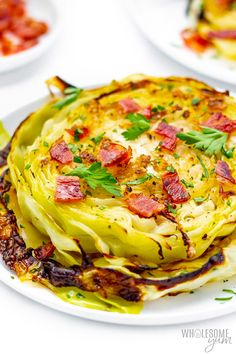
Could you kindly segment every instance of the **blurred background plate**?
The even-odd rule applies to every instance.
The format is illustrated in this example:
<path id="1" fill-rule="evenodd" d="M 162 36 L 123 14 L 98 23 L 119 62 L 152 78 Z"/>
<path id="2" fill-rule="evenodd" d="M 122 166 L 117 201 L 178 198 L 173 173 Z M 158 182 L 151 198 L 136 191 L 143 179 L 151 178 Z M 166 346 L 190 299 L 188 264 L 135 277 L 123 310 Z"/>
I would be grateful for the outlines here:
<path id="1" fill-rule="evenodd" d="M 39 43 L 33 47 L 19 53 L 7 56 L 0 57 L 0 73 L 2 73 L 18 68 L 27 64 L 36 59 L 44 53 L 51 46 L 55 39 L 59 29 L 59 16 L 58 9 L 56 4 L 56 0 L 27 0 L 27 13 L 34 18 L 42 21 L 46 22 L 49 27 L 48 33 L 44 35 L 39 39 Z"/>
<path id="2" fill-rule="evenodd" d="M 149 40 L 161 50 L 173 59 L 196 72 L 221 81 L 236 85 L 236 62 L 218 58 L 215 54 L 215 52 L 209 51 L 203 55 L 196 54 L 184 46 L 180 37 L 180 32 L 189 25 L 188 19 L 186 13 L 187 0 L 128 0 L 127 3 L 128 11 L 133 18 L 136 24 Z"/>

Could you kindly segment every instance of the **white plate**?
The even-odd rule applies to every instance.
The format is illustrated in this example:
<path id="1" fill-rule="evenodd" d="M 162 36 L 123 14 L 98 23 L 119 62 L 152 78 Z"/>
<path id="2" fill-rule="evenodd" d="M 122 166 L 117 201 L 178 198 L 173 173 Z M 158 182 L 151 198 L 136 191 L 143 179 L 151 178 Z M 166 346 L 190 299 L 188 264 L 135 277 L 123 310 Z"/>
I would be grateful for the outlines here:
<path id="1" fill-rule="evenodd" d="M 19 53 L 7 56 L 0 57 L 0 73 L 6 72 L 20 67 L 25 65 L 34 60 L 44 53 L 51 45 L 55 38 L 59 28 L 58 19 L 59 16 L 57 7 L 54 0 L 27 0 L 27 11 L 29 15 L 36 19 L 44 21 L 48 24 L 49 28 L 48 33 L 43 36 L 39 39 L 39 43 L 33 47 Z"/>
<path id="2" fill-rule="evenodd" d="M 189 26 L 188 19 L 186 15 L 186 8 L 187 0 L 129 0 L 127 3 L 129 11 L 137 25 L 148 38 L 154 44 L 165 53 L 173 59 L 180 63 L 197 72 L 221 81 L 236 85 L 236 62 L 229 61 L 222 59 L 216 58 L 215 53 L 210 51 L 203 55 L 199 55 L 193 52 L 184 46 L 180 36 L 180 31 Z"/>
<path id="3" fill-rule="evenodd" d="M 146 304 L 141 314 L 136 315 L 112 313 L 79 307 L 62 301 L 46 288 L 30 282 L 20 282 L 15 276 L 12 280 L 13 274 L 5 266 L 0 259 L 0 280 L 15 290 L 31 299 L 56 310 L 84 318 L 98 321 L 130 325 L 163 325 L 190 322 L 218 317 L 236 311 L 236 296 L 230 301 L 223 303 L 214 300 L 215 297 L 224 297 L 228 294 L 222 292 L 222 288 L 236 288 L 236 276 L 225 283 L 222 281 L 212 284 L 207 285 L 195 291 L 194 294 L 181 294 L 177 296 L 166 297 Z M 41 106 L 47 100 L 47 96 L 23 107 L 5 117 L 3 121 L 5 128 L 12 134 L 21 121 L 29 114 Z"/>

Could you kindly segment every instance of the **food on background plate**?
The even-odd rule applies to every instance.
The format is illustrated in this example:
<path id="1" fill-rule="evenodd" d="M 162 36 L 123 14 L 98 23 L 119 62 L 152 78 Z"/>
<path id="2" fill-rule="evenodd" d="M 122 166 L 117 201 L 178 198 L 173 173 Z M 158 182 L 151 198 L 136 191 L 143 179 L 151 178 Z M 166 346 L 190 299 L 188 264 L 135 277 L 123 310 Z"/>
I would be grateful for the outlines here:
<path id="1" fill-rule="evenodd" d="M 198 53 L 202 53 L 210 48 L 214 48 L 219 55 L 228 59 L 236 60 L 236 0 L 189 0 L 187 12 L 188 15 L 192 21 L 192 27 L 182 31 L 181 36 L 186 46 Z"/>
<path id="2" fill-rule="evenodd" d="M 236 128 L 236 100 L 226 92 L 219 92 L 203 83 L 195 80 L 175 77 L 158 78 L 141 75 L 133 75 L 119 82 L 114 81 L 109 85 L 93 89 L 81 89 L 68 84 L 56 76 L 47 81 L 52 95 L 49 102 L 25 119 L 17 129 L 9 143 L 7 135 L 1 126 L 0 183 L 0 251 L 3 261 L 22 281 L 29 280 L 45 285 L 63 300 L 73 304 L 102 310 L 135 313 L 141 311 L 143 303 L 168 295 L 191 291 L 209 282 L 227 278 L 236 273 L 236 177 L 235 154 Z M 62 92 L 59 96 L 53 93 L 55 86 Z"/>
<path id="3" fill-rule="evenodd" d="M 38 44 L 38 42 L 41 36 L 48 32 L 48 25 L 44 22 L 39 21 L 29 16 L 27 12 L 26 1 L 24 0 L 0 0 L 0 57 L 18 53 L 22 51 L 26 50 Z"/>

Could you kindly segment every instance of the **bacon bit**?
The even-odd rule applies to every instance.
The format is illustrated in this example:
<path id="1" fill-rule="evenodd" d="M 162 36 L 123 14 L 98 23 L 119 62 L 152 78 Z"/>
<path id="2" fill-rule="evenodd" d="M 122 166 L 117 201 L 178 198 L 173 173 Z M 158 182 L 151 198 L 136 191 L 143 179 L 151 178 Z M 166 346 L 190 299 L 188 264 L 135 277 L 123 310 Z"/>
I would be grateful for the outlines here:
<path id="1" fill-rule="evenodd" d="M 209 41 L 200 36 L 200 34 L 195 30 L 190 29 L 186 29 L 181 32 L 182 41 L 183 40 L 185 45 L 189 48 L 198 53 L 202 53 L 209 47 L 210 43 Z"/>
<path id="2" fill-rule="evenodd" d="M 130 160 L 132 155 L 132 151 L 130 147 L 129 146 L 128 150 L 124 147 L 122 145 L 110 142 L 108 140 L 104 140 L 101 145 L 100 150 L 98 154 L 98 160 L 101 161 L 101 162 L 104 167 L 108 167 L 118 165 L 126 165 L 128 164 Z"/>
<path id="3" fill-rule="evenodd" d="M 126 98 L 121 100 L 120 99 L 119 104 L 123 109 L 126 113 L 133 113 L 137 112 L 142 108 L 131 98 Z"/>
<path id="4" fill-rule="evenodd" d="M 65 142 L 66 141 L 60 141 L 62 142 L 57 142 L 52 146 L 50 150 L 50 154 L 52 159 L 57 161 L 63 164 L 67 164 L 73 161 L 73 155 L 72 153 Z"/>
<path id="5" fill-rule="evenodd" d="M 187 201 L 190 197 L 188 193 L 184 187 L 181 183 L 179 179 L 179 177 L 176 171 L 174 172 L 169 172 L 163 175 L 162 177 L 163 187 L 174 203 L 182 203 Z"/>
<path id="6" fill-rule="evenodd" d="M 219 30 L 215 31 L 210 31 L 207 35 L 207 36 L 209 40 L 216 39 L 223 39 L 232 40 L 236 40 L 236 30 Z"/>
<path id="7" fill-rule="evenodd" d="M 78 177 L 63 176 L 59 176 L 58 178 L 57 176 L 57 184 L 55 197 L 55 201 L 58 202 L 74 202 L 83 200 L 86 196 L 81 192 L 80 187 L 80 182 Z"/>
<path id="8" fill-rule="evenodd" d="M 140 111 L 140 113 L 146 117 L 147 119 L 151 119 L 153 114 L 152 109 L 150 106 L 148 107 L 147 107 Z"/>
<path id="9" fill-rule="evenodd" d="M 128 208 L 130 210 L 136 214 L 142 217 L 149 218 L 153 216 L 157 215 L 164 211 L 167 208 L 162 204 L 161 204 L 155 200 L 141 193 L 139 194 L 132 193 L 127 200 Z"/>
<path id="10" fill-rule="evenodd" d="M 213 113 L 209 119 L 205 122 L 202 123 L 203 126 L 205 126 L 223 131 L 223 132 L 230 133 L 234 130 L 236 129 L 236 122 L 232 120 L 220 112 L 216 113 Z"/>
<path id="11" fill-rule="evenodd" d="M 221 160 L 217 162 L 216 169 L 216 174 L 225 180 L 226 180 L 234 184 L 236 184 L 236 181 L 233 176 L 232 177 L 231 171 L 227 163 Z"/>
<path id="12" fill-rule="evenodd" d="M 219 192 L 223 199 L 225 199 L 229 197 L 230 196 L 235 195 L 235 192 L 231 191 L 224 191 L 223 186 L 221 183 L 219 187 Z"/>
<path id="13" fill-rule="evenodd" d="M 161 146 L 166 149 L 172 151 L 174 151 L 175 150 L 177 141 L 176 134 L 181 131 L 181 130 L 164 122 L 160 122 L 158 126 L 155 130 L 156 133 L 160 135 L 165 137 L 163 141 Z"/>
<path id="14" fill-rule="evenodd" d="M 226 103 L 225 103 L 223 98 L 211 97 L 210 96 L 208 103 L 208 107 L 212 109 L 213 110 L 221 111 L 225 109 L 227 107 Z"/>
<path id="15" fill-rule="evenodd" d="M 87 127 L 83 127 L 82 129 L 74 127 L 74 128 L 69 129 L 65 129 L 67 133 L 71 135 L 74 139 L 75 138 L 76 132 L 77 129 L 81 130 L 81 134 L 79 131 L 78 136 L 78 140 L 80 140 L 88 136 L 89 134 L 89 129 Z"/>
<path id="16" fill-rule="evenodd" d="M 43 260 L 47 259 L 52 256 L 52 255 L 55 250 L 55 246 L 51 243 L 53 242 L 48 242 L 48 243 L 34 250 L 34 256 L 39 260 Z"/>

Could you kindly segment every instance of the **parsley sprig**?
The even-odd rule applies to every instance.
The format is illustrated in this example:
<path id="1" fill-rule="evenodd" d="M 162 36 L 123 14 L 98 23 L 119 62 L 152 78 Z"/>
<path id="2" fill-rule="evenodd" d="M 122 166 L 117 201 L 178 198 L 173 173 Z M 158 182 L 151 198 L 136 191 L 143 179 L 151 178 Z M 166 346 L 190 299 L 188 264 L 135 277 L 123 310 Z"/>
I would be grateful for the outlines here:
<path id="1" fill-rule="evenodd" d="M 141 134 L 150 129 L 150 121 L 143 116 L 143 115 L 139 113 L 135 114 L 133 113 L 129 113 L 126 118 L 129 119 L 132 124 L 132 126 L 122 133 L 126 140 L 134 140 L 140 136 Z"/>
<path id="2" fill-rule="evenodd" d="M 59 109 L 59 110 L 73 102 L 77 99 L 83 90 L 83 89 L 75 87 L 69 87 L 64 90 L 65 98 L 57 102 L 54 106 L 55 108 Z"/>
<path id="3" fill-rule="evenodd" d="M 107 169 L 102 167 L 100 162 L 95 162 L 89 167 L 88 167 L 83 164 L 82 163 L 66 175 L 69 176 L 77 176 L 81 178 L 84 178 L 89 186 L 93 189 L 98 188 L 96 187 L 101 187 L 107 191 L 108 192 L 116 196 L 122 196 L 120 188 L 117 183 L 116 179 L 107 171 Z"/>
<path id="4" fill-rule="evenodd" d="M 193 145 L 197 149 L 204 151 L 206 155 L 211 156 L 215 154 L 216 155 L 220 153 L 224 154 L 228 158 L 232 157 L 234 149 L 227 150 L 226 146 L 226 142 L 228 137 L 228 134 L 219 130 L 206 127 L 205 126 L 201 132 L 197 131 L 190 131 L 186 133 L 181 132 L 176 135 L 179 139 L 183 140 L 187 145 Z"/>

